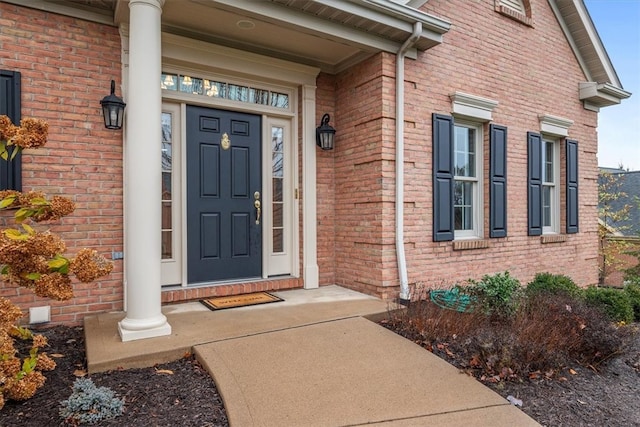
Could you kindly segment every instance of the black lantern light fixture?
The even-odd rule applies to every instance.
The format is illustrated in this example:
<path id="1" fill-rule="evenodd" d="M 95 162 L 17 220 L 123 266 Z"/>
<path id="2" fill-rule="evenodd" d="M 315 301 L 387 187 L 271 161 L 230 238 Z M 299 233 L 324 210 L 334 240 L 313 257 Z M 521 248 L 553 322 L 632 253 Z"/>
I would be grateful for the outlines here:
<path id="1" fill-rule="evenodd" d="M 334 142 L 336 130 L 331 126 L 329 125 L 330 115 L 325 113 L 322 118 L 321 123 L 316 129 L 316 142 L 319 147 L 323 150 L 332 150 L 334 147 Z"/>
<path id="2" fill-rule="evenodd" d="M 117 130 L 122 128 L 124 109 L 126 105 L 121 98 L 115 95 L 115 81 L 111 79 L 111 90 L 110 95 L 104 97 L 100 102 L 102 107 L 105 126 L 108 129 L 112 129 Z"/>

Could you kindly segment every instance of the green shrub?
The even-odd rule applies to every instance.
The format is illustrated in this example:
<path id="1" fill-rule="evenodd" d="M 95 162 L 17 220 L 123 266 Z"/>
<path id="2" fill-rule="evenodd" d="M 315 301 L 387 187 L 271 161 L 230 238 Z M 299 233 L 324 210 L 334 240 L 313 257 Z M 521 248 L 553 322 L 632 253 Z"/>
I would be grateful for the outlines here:
<path id="1" fill-rule="evenodd" d="M 536 274 L 533 281 L 528 284 L 526 288 L 526 294 L 529 297 L 542 293 L 557 295 L 561 294 L 576 298 L 582 297 L 584 292 L 581 288 L 577 286 L 573 280 L 567 276 L 563 275 L 558 275 L 545 272 Z"/>
<path id="2" fill-rule="evenodd" d="M 627 323 L 632 322 L 634 318 L 634 313 L 632 304 L 628 293 L 620 289 L 592 287 L 586 290 L 585 295 L 587 303 L 600 308 L 614 321 L 623 321 Z"/>
<path id="3" fill-rule="evenodd" d="M 480 281 L 469 280 L 469 285 L 460 289 L 464 292 L 476 297 L 480 308 L 486 315 L 511 316 L 515 312 L 520 302 L 522 294 L 522 288 L 520 282 L 515 278 L 510 276 L 508 270 L 504 273 L 498 273 L 494 275 L 484 275 Z"/>
<path id="4" fill-rule="evenodd" d="M 640 322 L 640 280 L 638 280 L 625 285 L 624 290 L 629 297 L 633 309 L 635 321 Z"/>

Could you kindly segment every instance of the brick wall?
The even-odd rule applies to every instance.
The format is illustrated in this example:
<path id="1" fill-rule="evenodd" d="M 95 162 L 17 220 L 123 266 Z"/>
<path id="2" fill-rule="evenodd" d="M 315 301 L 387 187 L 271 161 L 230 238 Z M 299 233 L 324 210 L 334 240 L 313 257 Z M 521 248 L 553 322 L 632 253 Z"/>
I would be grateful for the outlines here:
<path id="1" fill-rule="evenodd" d="M 50 225 L 41 225 L 61 234 L 67 244 L 67 254 L 72 255 L 82 247 L 95 248 L 109 259 L 111 251 L 123 251 L 122 196 L 122 136 L 120 131 L 109 131 L 104 128 L 99 101 L 109 93 L 111 78 L 120 88 L 121 68 L 120 56 L 121 52 L 119 33 L 116 28 L 4 3 L 0 3 L 0 69 L 22 72 L 22 118 L 33 117 L 44 119 L 49 123 L 49 143 L 42 149 L 25 151 L 23 158 L 23 190 L 39 190 L 51 195 L 64 195 L 74 200 L 78 208 L 72 215 Z M 77 323 L 88 313 L 122 309 L 122 262 L 116 261 L 113 273 L 105 280 L 89 284 L 74 283 L 74 300 L 59 302 L 37 297 L 29 290 L 0 283 L 0 295 L 8 297 L 28 313 L 28 307 L 50 305 L 53 322 Z"/>
<path id="2" fill-rule="evenodd" d="M 467 279 L 508 270 L 525 284 L 541 271 L 568 274 L 580 285 L 597 284 L 597 202 L 596 113 L 585 110 L 578 98 L 578 83 L 586 80 L 546 0 L 531 1 L 534 28 L 495 12 L 493 0 L 472 2 L 432 0 L 423 9 L 452 22 L 452 28 L 444 37 L 444 43 L 419 55 L 418 60 L 406 60 L 405 89 L 405 244 L 410 282 L 423 282 L 432 286 L 443 286 Z M 336 103 L 339 133 L 335 149 L 336 200 L 336 282 L 360 290 L 385 295 L 396 293 L 398 284 L 393 233 L 395 122 L 395 55 L 380 54 L 336 76 Z M 452 242 L 432 242 L 432 113 L 451 114 L 450 94 L 459 91 L 499 101 L 493 113 L 493 123 L 508 126 L 508 238 L 488 239 L 488 162 L 485 158 L 484 197 L 485 201 L 484 228 L 489 248 L 454 251 Z M 527 237 L 527 131 L 540 131 L 539 118 L 542 113 L 574 120 L 568 135 L 579 142 L 580 234 L 564 235 L 564 242 L 543 244 L 540 237 Z M 563 202 L 560 211 L 562 235 L 565 228 L 565 207 Z M 564 169 L 563 165 L 560 179 L 561 201 L 564 197 Z M 485 125 L 484 151 L 488 153 L 488 125 Z M 562 147 L 560 165 L 566 163 Z"/>

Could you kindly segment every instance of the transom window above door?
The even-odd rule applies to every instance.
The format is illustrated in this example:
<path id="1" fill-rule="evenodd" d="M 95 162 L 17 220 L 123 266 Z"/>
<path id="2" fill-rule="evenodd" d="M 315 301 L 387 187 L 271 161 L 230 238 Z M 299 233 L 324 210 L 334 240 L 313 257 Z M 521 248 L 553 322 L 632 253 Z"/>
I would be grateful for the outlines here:
<path id="1" fill-rule="evenodd" d="M 290 98 L 289 94 L 251 86 L 224 81 L 220 79 L 215 80 L 206 78 L 180 74 L 176 73 L 161 73 L 161 88 L 166 90 L 198 95 L 211 98 L 220 98 L 240 102 L 268 106 L 280 109 L 288 110 L 290 106 Z"/>

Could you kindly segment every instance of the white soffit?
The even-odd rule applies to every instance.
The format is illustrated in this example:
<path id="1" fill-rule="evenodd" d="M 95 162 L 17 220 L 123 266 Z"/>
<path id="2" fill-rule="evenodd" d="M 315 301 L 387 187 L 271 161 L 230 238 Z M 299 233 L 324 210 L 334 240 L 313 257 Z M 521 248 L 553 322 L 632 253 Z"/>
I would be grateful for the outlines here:
<path id="1" fill-rule="evenodd" d="M 550 115 L 544 114 L 546 115 L 539 115 L 540 129 L 542 133 L 557 136 L 564 137 L 568 137 L 568 130 L 570 126 L 574 123 L 572 120 L 567 119 L 556 116 Z"/>
<path id="2" fill-rule="evenodd" d="M 460 92 L 454 92 L 450 97 L 452 104 L 452 113 L 456 116 L 469 118 L 486 122 L 492 120 L 492 112 L 498 104 L 498 102 L 493 100 L 481 97 Z"/>

